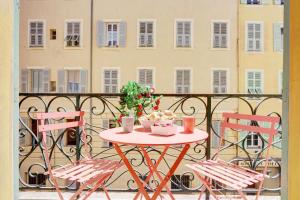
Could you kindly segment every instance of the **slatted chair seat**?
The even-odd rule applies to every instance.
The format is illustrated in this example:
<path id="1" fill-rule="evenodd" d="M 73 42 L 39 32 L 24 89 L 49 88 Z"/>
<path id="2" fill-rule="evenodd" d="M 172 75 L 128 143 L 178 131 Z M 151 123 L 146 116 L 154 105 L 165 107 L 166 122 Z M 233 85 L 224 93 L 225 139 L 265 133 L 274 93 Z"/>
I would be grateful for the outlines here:
<path id="1" fill-rule="evenodd" d="M 266 153 L 265 160 L 266 164 L 269 159 L 269 152 L 274 136 L 277 134 L 276 125 L 280 123 L 280 117 L 267 116 L 251 115 L 231 113 L 223 113 L 223 119 L 221 125 L 221 132 L 218 149 L 215 155 L 213 157 L 216 159 L 212 160 L 203 161 L 193 164 L 187 164 L 186 166 L 191 169 L 204 185 L 203 190 L 202 188 L 198 199 L 200 199 L 206 188 L 215 200 L 220 200 L 225 198 L 228 199 L 228 195 L 225 195 L 220 192 L 222 195 L 217 195 L 218 190 L 213 190 L 214 186 L 212 183 L 215 182 L 219 183 L 224 186 L 230 187 L 232 190 L 236 190 L 238 194 L 235 199 L 241 199 L 245 200 L 247 199 L 242 190 L 256 183 L 259 185 L 255 200 L 258 200 L 262 187 L 264 179 L 270 176 L 266 175 L 267 169 L 267 164 L 263 168 L 263 174 L 250 169 L 241 167 L 232 163 L 223 161 L 218 158 L 221 150 L 225 135 L 225 129 L 230 129 L 237 133 L 244 131 L 257 134 L 263 134 L 268 136 L 267 147 L 264 149 Z M 259 126 L 260 123 L 269 123 L 269 128 Z M 240 124 L 243 119 L 249 121 L 249 125 Z M 260 155 L 263 156 L 263 150 Z"/>
<path id="2" fill-rule="evenodd" d="M 110 174 L 115 170 L 122 166 L 118 161 L 104 160 L 99 159 L 97 160 L 89 160 L 81 161 L 77 163 L 66 165 L 52 170 L 52 172 L 53 176 L 57 178 L 66 179 L 72 181 L 80 182 L 81 183 L 88 180 L 92 178 L 95 178 L 99 176 L 103 176 L 109 174 Z"/>
<path id="3" fill-rule="evenodd" d="M 230 187 L 234 189 L 239 190 L 246 188 L 249 186 L 259 182 L 263 180 L 265 176 L 262 174 L 252 170 L 245 168 L 240 167 L 231 163 L 227 163 L 221 160 L 206 160 L 208 161 L 203 161 L 198 163 L 192 164 L 188 164 L 187 166 L 201 174 L 215 180 L 222 184 Z"/>

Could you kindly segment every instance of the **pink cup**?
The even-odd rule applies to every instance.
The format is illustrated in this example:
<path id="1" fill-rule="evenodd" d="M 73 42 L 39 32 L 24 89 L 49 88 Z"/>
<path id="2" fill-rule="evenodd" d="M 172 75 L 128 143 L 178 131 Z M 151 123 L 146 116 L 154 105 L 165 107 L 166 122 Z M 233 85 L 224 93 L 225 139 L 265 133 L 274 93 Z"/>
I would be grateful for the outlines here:
<path id="1" fill-rule="evenodd" d="M 123 131 L 126 132 L 133 132 L 134 124 L 134 117 L 122 117 L 122 123 Z"/>
<path id="2" fill-rule="evenodd" d="M 184 116 L 183 119 L 183 123 L 184 133 L 192 133 L 194 132 L 195 122 L 195 117 L 191 116 Z"/>

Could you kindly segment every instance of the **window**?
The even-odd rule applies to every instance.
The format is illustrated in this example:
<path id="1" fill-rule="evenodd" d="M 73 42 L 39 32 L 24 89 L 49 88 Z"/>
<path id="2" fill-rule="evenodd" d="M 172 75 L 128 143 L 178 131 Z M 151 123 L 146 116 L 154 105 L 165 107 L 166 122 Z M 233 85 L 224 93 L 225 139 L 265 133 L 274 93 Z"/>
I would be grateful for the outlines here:
<path id="1" fill-rule="evenodd" d="M 50 29 L 50 40 L 56 40 L 56 29 Z"/>
<path id="2" fill-rule="evenodd" d="M 273 25 L 274 39 L 273 37 L 274 43 L 274 51 L 277 52 L 282 52 L 283 50 L 283 43 L 284 39 L 283 34 L 284 36 L 284 31 L 283 24 L 281 23 L 274 23 Z"/>
<path id="3" fill-rule="evenodd" d="M 81 22 L 75 21 L 77 22 L 71 21 L 73 22 L 66 22 L 66 26 L 65 41 L 65 46 L 68 47 L 80 47 L 81 45 Z"/>
<path id="4" fill-rule="evenodd" d="M 263 50 L 263 36 L 262 23 L 246 23 L 247 33 L 247 51 L 252 52 L 258 52 Z"/>
<path id="5" fill-rule="evenodd" d="M 44 47 L 44 22 L 42 21 L 30 21 L 29 24 L 29 47 Z"/>
<path id="6" fill-rule="evenodd" d="M 192 26 L 191 21 L 177 21 L 176 24 L 176 47 L 191 47 L 192 41 Z"/>
<path id="7" fill-rule="evenodd" d="M 247 92 L 250 94 L 262 94 L 263 92 L 263 76 L 261 71 L 248 71 L 247 74 Z"/>
<path id="8" fill-rule="evenodd" d="M 104 72 L 104 92 L 107 93 L 117 93 L 118 91 L 118 70 L 116 69 L 105 69 Z"/>
<path id="9" fill-rule="evenodd" d="M 227 71 L 225 70 L 213 70 L 213 93 L 220 94 L 228 93 L 227 92 Z"/>
<path id="10" fill-rule="evenodd" d="M 72 93 L 76 93 L 80 91 L 80 71 L 78 70 L 68 70 L 67 73 L 67 92 Z"/>
<path id="11" fill-rule="evenodd" d="M 174 190 L 184 188 L 190 188 L 191 186 L 191 180 L 189 175 L 172 175 L 171 180 L 171 189 Z"/>
<path id="12" fill-rule="evenodd" d="M 125 21 L 113 22 L 106 22 L 99 20 L 101 21 L 98 21 L 97 42 L 98 46 L 101 47 L 114 47 L 112 48 L 119 47 L 125 47 L 126 45 L 126 38 L 127 26 Z"/>
<path id="13" fill-rule="evenodd" d="M 247 148 L 252 149 L 262 148 L 261 147 L 261 140 L 258 134 L 254 133 L 249 133 L 249 134 L 246 139 Z"/>
<path id="14" fill-rule="evenodd" d="M 119 43 L 119 23 L 107 23 L 106 26 L 106 33 L 107 37 L 106 46 L 109 47 L 118 47 Z"/>
<path id="15" fill-rule="evenodd" d="M 73 69 L 75 70 L 58 70 L 58 74 L 57 87 L 59 93 L 69 92 L 70 93 L 74 93 L 81 92 L 83 93 L 87 91 L 88 77 L 88 71 L 86 70 L 82 70 L 76 69 L 78 70 Z"/>
<path id="16" fill-rule="evenodd" d="M 284 0 L 274 0 L 274 4 L 277 5 L 284 5 Z"/>
<path id="17" fill-rule="evenodd" d="M 46 184 L 46 175 L 45 175 L 42 173 L 28 173 L 28 183 L 31 185 L 40 185 L 45 186 Z"/>
<path id="18" fill-rule="evenodd" d="M 153 70 L 151 69 L 139 69 L 138 72 L 139 77 L 138 78 L 138 83 L 142 85 L 152 87 L 153 85 Z"/>
<path id="19" fill-rule="evenodd" d="M 228 48 L 228 24 L 225 22 L 214 22 L 213 25 L 213 48 Z"/>
<path id="20" fill-rule="evenodd" d="M 154 45 L 154 22 L 150 21 L 146 21 L 148 22 L 139 22 L 139 47 L 153 47 Z"/>
<path id="21" fill-rule="evenodd" d="M 189 70 L 176 70 L 176 93 L 180 94 L 185 93 L 190 93 L 190 88 L 191 80 L 190 82 L 191 76 L 191 71 Z"/>
<path id="22" fill-rule="evenodd" d="M 219 120 L 213 120 L 212 123 L 212 138 L 211 142 L 212 148 L 218 148 L 220 144 L 221 130 L 221 121 Z M 224 146 L 225 145 L 225 141 L 223 139 L 221 146 Z M 224 137 L 225 139 L 225 136 Z"/>
<path id="23" fill-rule="evenodd" d="M 262 0 L 247 0 L 247 4 L 261 4 L 262 2 Z"/>
<path id="24" fill-rule="evenodd" d="M 31 92 L 38 93 L 49 92 L 50 86 L 50 70 L 48 69 L 23 69 L 21 70 L 20 79 L 20 91 L 23 92 Z"/>

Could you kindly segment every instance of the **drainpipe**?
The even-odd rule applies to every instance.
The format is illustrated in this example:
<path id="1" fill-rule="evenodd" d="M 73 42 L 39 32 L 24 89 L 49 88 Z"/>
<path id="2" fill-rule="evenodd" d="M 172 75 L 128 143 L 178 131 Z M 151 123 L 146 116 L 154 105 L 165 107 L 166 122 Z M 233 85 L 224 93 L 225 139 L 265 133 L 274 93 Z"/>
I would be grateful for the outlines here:
<path id="1" fill-rule="evenodd" d="M 93 83 L 93 20 L 94 22 L 93 18 L 94 2 L 94 0 L 91 0 L 90 3 L 90 71 L 90 78 L 89 82 L 90 88 L 89 92 L 92 93 L 93 93 L 93 87 L 92 89 Z M 92 111 L 91 113 L 93 102 L 91 98 L 90 100 L 90 118 L 89 123 L 92 124 Z"/>

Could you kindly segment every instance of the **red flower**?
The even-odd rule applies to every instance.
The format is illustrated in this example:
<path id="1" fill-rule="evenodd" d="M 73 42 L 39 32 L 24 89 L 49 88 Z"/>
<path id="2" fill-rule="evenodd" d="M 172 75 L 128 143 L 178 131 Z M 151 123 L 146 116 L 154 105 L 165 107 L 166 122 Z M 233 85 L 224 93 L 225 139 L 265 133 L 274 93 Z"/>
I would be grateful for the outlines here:
<path id="1" fill-rule="evenodd" d="M 160 103 L 160 99 L 157 99 L 156 101 L 156 105 L 159 105 Z"/>
<path id="2" fill-rule="evenodd" d="M 150 93 L 147 93 L 146 96 L 147 97 L 149 98 L 150 97 Z"/>
<path id="3" fill-rule="evenodd" d="M 142 95 L 140 94 L 138 94 L 138 99 L 141 99 L 142 97 Z"/>
<path id="4" fill-rule="evenodd" d="M 153 107 L 153 110 L 158 110 L 159 107 L 157 105 Z"/>
<path id="5" fill-rule="evenodd" d="M 142 111 L 138 111 L 137 114 L 138 118 L 139 117 L 143 114 Z"/>
<path id="6" fill-rule="evenodd" d="M 138 107 L 139 110 L 142 110 L 143 108 L 142 104 L 139 104 Z"/>

